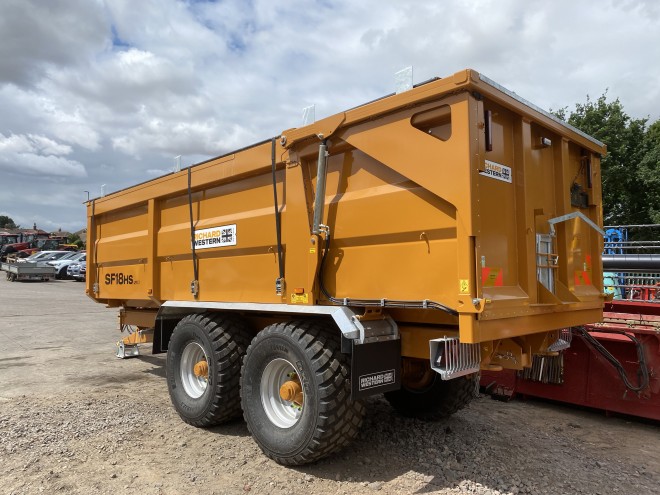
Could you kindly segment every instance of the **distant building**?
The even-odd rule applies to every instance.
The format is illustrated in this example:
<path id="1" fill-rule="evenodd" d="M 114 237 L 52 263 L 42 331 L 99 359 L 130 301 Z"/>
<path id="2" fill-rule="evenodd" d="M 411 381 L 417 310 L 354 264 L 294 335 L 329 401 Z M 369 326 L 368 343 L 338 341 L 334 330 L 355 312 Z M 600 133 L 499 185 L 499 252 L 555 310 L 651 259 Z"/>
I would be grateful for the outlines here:
<path id="1" fill-rule="evenodd" d="M 73 233 L 76 234 L 80 238 L 85 245 L 86 245 L 87 235 L 87 229 L 85 228 Z"/>
<path id="2" fill-rule="evenodd" d="M 33 229 L 12 229 L 12 233 L 23 234 L 21 235 L 27 236 L 31 236 L 48 237 L 49 233 L 41 229 L 37 229 L 35 228 Z"/>
<path id="3" fill-rule="evenodd" d="M 67 238 L 72 235 L 70 232 L 66 231 L 62 231 L 61 227 L 58 231 L 51 232 L 50 235 L 51 237 L 62 238 Z"/>

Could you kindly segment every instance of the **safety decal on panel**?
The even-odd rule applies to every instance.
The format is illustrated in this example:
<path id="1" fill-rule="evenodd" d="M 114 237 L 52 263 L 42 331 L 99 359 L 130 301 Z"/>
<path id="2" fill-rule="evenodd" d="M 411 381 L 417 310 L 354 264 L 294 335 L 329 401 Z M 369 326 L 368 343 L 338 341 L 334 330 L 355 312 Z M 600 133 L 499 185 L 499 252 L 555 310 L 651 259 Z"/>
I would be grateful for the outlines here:
<path id="1" fill-rule="evenodd" d="M 583 263 L 582 270 L 574 270 L 574 281 L 575 285 L 592 285 L 591 279 L 592 269 L 592 264 L 591 255 L 586 255 L 586 261 Z"/>
<path id="2" fill-rule="evenodd" d="M 469 280 L 465 279 L 461 279 L 459 282 L 459 289 L 461 294 L 469 294 L 470 292 Z"/>
<path id="3" fill-rule="evenodd" d="M 309 297 L 308 293 L 298 294 L 292 293 L 291 296 L 291 303 L 294 304 L 308 304 L 309 302 Z"/>
<path id="4" fill-rule="evenodd" d="M 503 270 L 498 267 L 482 267 L 482 283 L 483 287 L 488 287 L 503 286 Z"/>
<path id="5" fill-rule="evenodd" d="M 237 245 L 236 224 L 231 225 L 227 225 L 205 229 L 195 231 L 194 242 L 195 249 L 202 249 Z"/>
<path id="6" fill-rule="evenodd" d="M 485 160 L 485 169 L 478 172 L 482 175 L 496 179 L 505 182 L 512 183 L 512 171 L 510 167 L 489 160 Z"/>

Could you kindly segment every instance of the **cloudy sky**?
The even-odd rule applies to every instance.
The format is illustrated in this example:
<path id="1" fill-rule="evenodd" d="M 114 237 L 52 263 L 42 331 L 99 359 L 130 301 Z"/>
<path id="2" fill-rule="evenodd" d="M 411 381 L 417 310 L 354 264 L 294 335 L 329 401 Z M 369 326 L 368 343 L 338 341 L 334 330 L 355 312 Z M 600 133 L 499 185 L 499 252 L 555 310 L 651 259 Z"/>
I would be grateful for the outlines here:
<path id="1" fill-rule="evenodd" d="M 77 230 L 85 226 L 84 199 L 99 196 L 103 183 L 107 193 L 171 171 L 177 154 L 185 166 L 279 134 L 283 130 L 302 125 L 302 108 L 314 104 L 318 119 L 394 91 L 394 72 L 413 65 L 415 82 L 450 74 L 467 67 L 473 68 L 545 109 L 557 109 L 600 96 L 607 89 L 611 98 L 619 97 L 630 116 L 660 119 L 660 1 L 626 0 L 579 1 L 489 0 L 398 1 L 378 0 L 293 0 L 278 2 L 263 0 L 1 0 L 0 27 L 0 212 L 26 227 L 35 223 L 46 230 Z"/>

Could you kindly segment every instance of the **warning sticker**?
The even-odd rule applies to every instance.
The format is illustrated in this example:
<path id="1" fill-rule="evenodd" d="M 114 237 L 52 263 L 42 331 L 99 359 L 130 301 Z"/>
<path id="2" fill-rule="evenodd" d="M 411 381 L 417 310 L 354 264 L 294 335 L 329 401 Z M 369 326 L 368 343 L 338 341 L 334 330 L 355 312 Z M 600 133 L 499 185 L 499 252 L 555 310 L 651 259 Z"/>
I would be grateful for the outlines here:
<path id="1" fill-rule="evenodd" d="M 228 225 L 199 230 L 195 230 L 194 241 L 195 250 L 220 247 L 237 245 L 236 224 Z"/>
<path id="2" fill-rule="evenodd" d="M 376 387 L 387 385 L 395 382 L 395 369 L 385 371 L 363 375 L 359 377 L 359 391 L 371 388 Z"/>
<path id="3" fill-rule="evenodd" d="M 482 267 L 482 284 L 484 287 L 488 287 L 503 286 L 503 270 L 498 267 Z"/>
<path id="4" fill-rule="evenodd" d="M 586 260 L 583 264 L 582 270 L 574 270 L 574 281 L 575 285 L 592 285 L 591 279 L 592 277 L 592 260 L 591 255 L 587 255 Z"/>
<path id="5" fill-rule="evenodd" d="M 574 273 L 574 282 L 576 286 L 581 285 L 591 285 L 591 278 L 589 272 L 585 271 L 575 270 Z"/>
<path id="6" fill-rule="evenodd" d="M 470 290 L 469 280 L 465 279 L 461 279 L 459 282 L 459 289 L 461 294 L 469 294 Z"/>
<path id="7" fill-rule="evenodd" d="M 291 304 L 308 304 L 309 301 L 309 297 L 308 293 L 298 294 L 292 293 L 291 296 Z"/>
<path id="8" fill-rule="evenodd" d="M 485 170 L 478 171 L 482 175 L 496 179 L 505 182 L 512 183 L 512 173 L 511 168 L 506 166 L 489 160 L 485 160 Z"/>

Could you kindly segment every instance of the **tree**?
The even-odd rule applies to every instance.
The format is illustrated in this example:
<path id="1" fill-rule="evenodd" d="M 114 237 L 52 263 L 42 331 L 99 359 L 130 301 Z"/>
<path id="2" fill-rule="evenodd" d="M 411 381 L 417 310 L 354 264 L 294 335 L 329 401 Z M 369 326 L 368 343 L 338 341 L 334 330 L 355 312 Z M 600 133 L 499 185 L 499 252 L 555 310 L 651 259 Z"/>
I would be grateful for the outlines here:
<path id="1" fill-rule="evenodd" d="M 68 236 L 67 241 L 70 244 L 74 244 L 80 249 L 84 247 L 84 243 L 78 234 L 74 233 L 73 233 Z"/>
<path id="2" fill-rule="evenodd" d="M 648 128 L 646 135 L 646 146 L 647 150 L 640 164 L 639 171 L 640 181 L 644 190 L 644 195 L 649 207 L 649 221 L 655 224 L 660 224 L 660 119 Z"/>
<path id="3" fill-rule="evenodd" d="M 8 216 L 4 215 L 0 215 L 0 228 L 13 229 L 18 228 L 18 227 L 13 220 L 13 219 Z"/>

